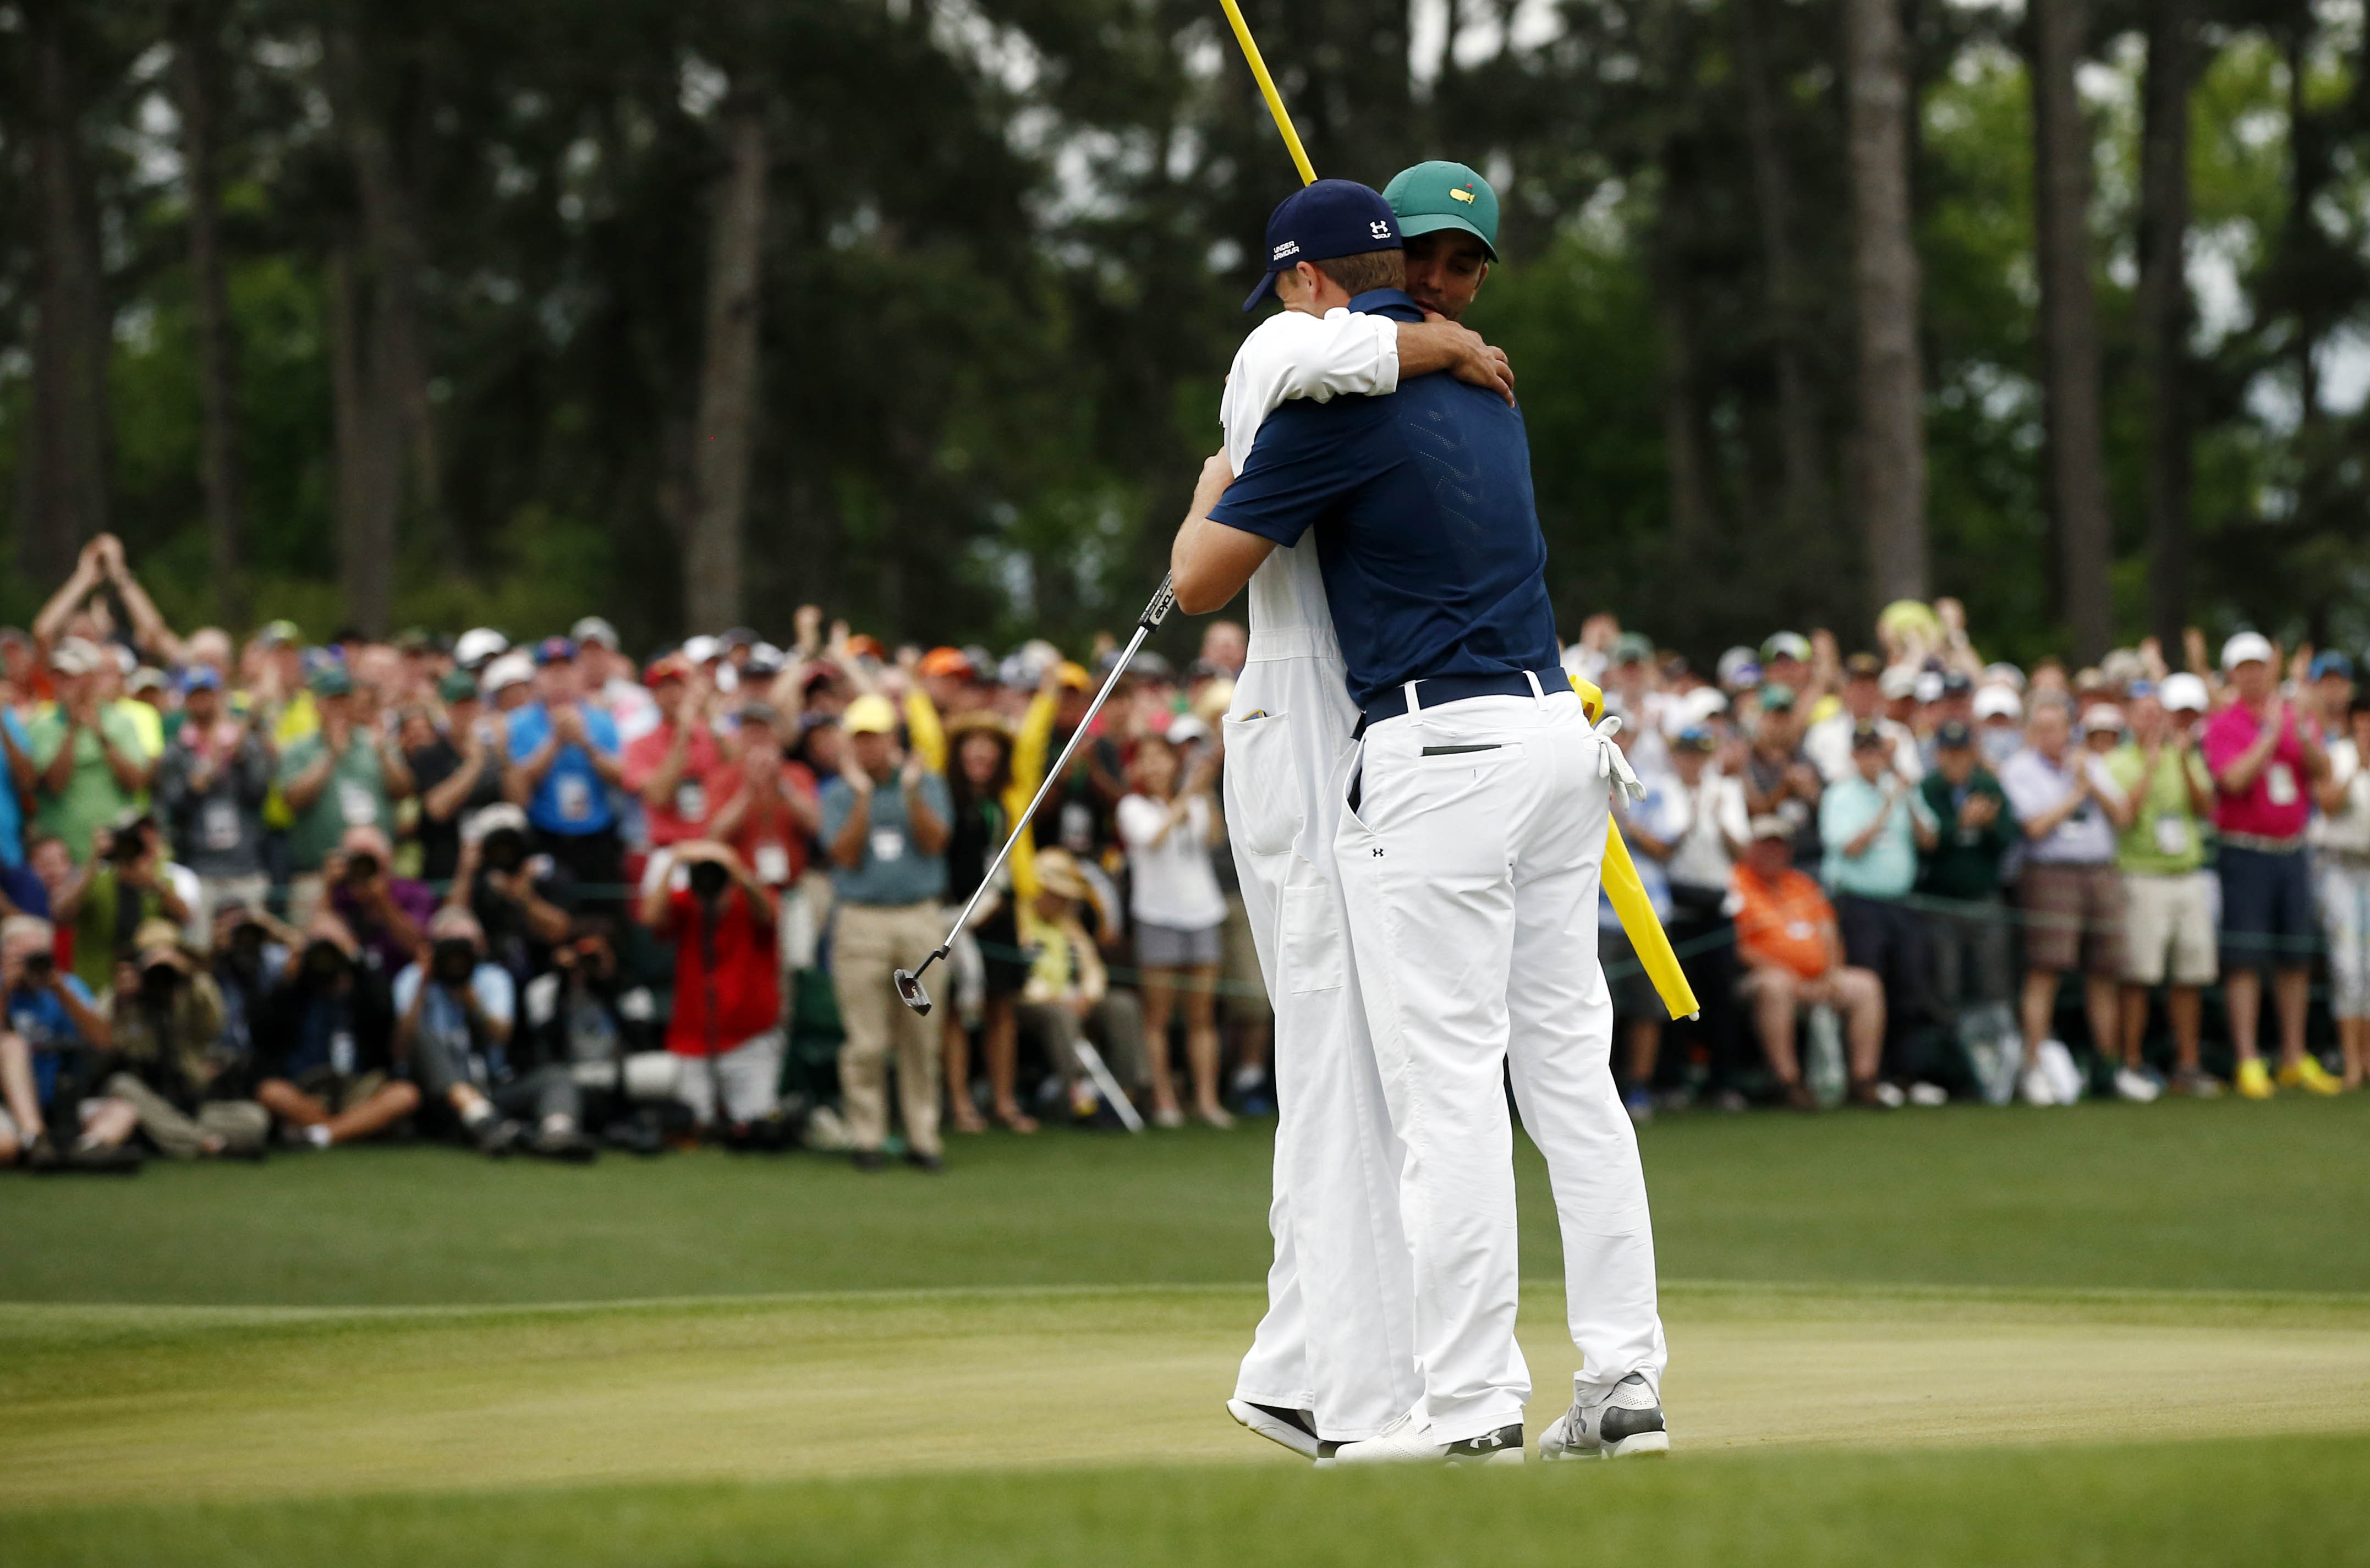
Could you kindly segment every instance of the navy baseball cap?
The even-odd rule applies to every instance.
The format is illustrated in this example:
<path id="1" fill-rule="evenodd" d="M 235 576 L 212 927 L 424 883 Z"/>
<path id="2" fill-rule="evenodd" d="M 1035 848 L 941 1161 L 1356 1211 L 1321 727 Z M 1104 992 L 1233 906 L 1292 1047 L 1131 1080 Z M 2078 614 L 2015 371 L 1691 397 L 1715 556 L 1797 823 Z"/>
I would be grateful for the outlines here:
<path id="1" fill-rule="evenodd" d="M 1265 230 L 1266 271 L 1241 307 L 1250 311 L 1271 293 L 1275 275 L 1303 260 L 1314 261 L 1402 247 L 1399 226 L 1392 208 L 1380 193 L 1352 180 L 1321 179 L 1288 196 L 1273 210 Z"/>

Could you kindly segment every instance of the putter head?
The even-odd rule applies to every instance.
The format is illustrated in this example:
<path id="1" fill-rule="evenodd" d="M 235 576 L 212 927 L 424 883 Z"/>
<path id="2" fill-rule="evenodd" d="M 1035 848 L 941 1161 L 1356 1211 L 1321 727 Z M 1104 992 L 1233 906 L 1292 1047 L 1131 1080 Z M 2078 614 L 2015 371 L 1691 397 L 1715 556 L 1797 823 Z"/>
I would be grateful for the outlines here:
<path id="1" fill-rule="evenodd" d="M 893 982 L 901 1001 L 919 1014 L 926 1015 L 931 1011 L 932 1004 L 916 974 L 912 971 L 898 969 L 893 972 Z"/>

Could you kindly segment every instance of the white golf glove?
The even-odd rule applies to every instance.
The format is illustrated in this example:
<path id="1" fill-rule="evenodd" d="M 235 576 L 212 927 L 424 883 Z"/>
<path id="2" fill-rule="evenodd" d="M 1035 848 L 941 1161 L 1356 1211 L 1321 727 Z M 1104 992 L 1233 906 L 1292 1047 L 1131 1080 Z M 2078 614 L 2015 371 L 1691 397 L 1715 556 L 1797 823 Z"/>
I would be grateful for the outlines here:
<path id="1" fill-rule="evenodd" d="M 1632 802 L 1642 801 L 1646 791 L 1615 738 L 1623 727 L 1622 717 L 1610 713 L 1591 728 L 1599 744 L 1597 768 L 1599 778 L 1608 782 L 1609 790 L 1616 790 L 1626 793 Z"/>

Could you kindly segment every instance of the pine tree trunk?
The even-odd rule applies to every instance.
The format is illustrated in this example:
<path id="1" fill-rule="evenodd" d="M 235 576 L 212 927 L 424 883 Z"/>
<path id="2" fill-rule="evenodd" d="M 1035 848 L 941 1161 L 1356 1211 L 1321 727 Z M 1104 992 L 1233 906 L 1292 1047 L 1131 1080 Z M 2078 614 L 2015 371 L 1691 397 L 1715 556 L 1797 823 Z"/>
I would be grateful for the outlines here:
<path id="1" fill-rule="evenodd" d="M 2047 488 L 2057 542 L 2059 610 L 2077 661 L 2088 663 L 2102 656 L 2111 642 L 2111 605 L 2109 581 L 2111 533 L 2104 476 L 2100 394 L 2100 363 L 2088 220 L 2091 142 L 2075 83 L 2083 28 L 2079 0 L 2032 0 L 2029 10 L 2035 154 L 2034 205 L 2040 286 Z"/>
<path id="2" fill-rule="evenodd" d="M 369 635 L 383 635 L 391 617 L 394 547 L 401 499 L 402 442 L 400 421 L 380 365 L 374 312 L 355 263 L 352 244 L 340 240 L 331 250 L 329 271 L 332 386 L 337 454 L 340 577 L 348 617 Z"/>
<path id="3" fill-rule="evenodd" d="M 720 114 L 728 166 L 716 193 L 697 420 L 692 455 L 694 491 L 685 561 L 685 623 L 694 629 L 719 630 L 736 621 L 742 613 L 742 540 L 755 413 L 762 254 L 769 166 L 763 98 L 740 89 L 728 97 Z"/>
<path id="4" fill-rule="evenodd" d="M 1897 0 L 1846 0 L 1848 76 L 1847 141 L 1855 224 L 1859 494 L 1871 594 L 1876 603 L 1927 596 L 1929 566 L 1926 517 L 1927 475 L 1923 424 L 1922 358 L 1918 332 L 1921 273 L 1912 235 L 1908 170 L 1909 119 L 1913 110 L 1904 37 Z"/>
<path id="5" fill-rule="evenodd" d="M 190 0 L 178 8 L 177 63 L 182 153 L 189 212 L 189 245 L 201 410 L 201 470 L 213 577 L 221 611 L 235 625 L 247 618 L 243 580 L 243 489 L 238 343 L 230 311 L 220 223 L 219 127 L 222 8 L 211 0 Z"/>
<path id="6" fill-rule="evenodd" d="M 2200 63 L 2193 0 L 2155 0 L 2148 13 L 2141 177 L 2139 314 L 2142 354 L 2150 393 L 2147 410 L 2146 501 L 2149 558 L 2150 627 L 2167 651 L 2179 649 L 2188 621 L 2192 481 L 2189 359 L 2192 306 L 2185 276 L 2186 241 L 2191 220 L 2189 168 L 2192 94 Z"/>
<path id="7" fill-rule="evenodd" d="M 109 365 L 111 334 L 90 185 L 79 151 L 80 107 L 69 40 L 57 6 L 27 7 L 33 105 L 32 168 L 40 262 L 32 379 L 32 426 L 24 490 L 26 512 L 19 533 L 20 565 L 44 590 L 71 571 L 79 543 L 109 528 Z"/>
<path id="8" fill-rule="evenodd" d="M 1827 509 L 1819 414 L 1804 353 L 1804 272 L 1793 242 L 1793 190 L 1780 136 L 1779 115 L 1771 79 L 1762 0 L 1736 0 L 1738 68 L 1744 94 L 1754 185 L 1770 315 L 1778 392 L 1785 513 L 1798 527 L 1824 528 Z"/>

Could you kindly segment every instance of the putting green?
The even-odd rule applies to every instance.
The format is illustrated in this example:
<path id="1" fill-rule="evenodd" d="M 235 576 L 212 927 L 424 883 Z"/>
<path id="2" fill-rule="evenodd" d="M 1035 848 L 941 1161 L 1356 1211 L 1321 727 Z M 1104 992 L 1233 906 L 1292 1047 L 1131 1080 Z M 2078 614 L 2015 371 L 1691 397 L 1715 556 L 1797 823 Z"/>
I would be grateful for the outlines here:
<path id="1" fill-rule="evenodd" d="M 0 1309 L 0 1508 L 591 1484 L 881 1476 L 905 1472 L 1292 1460 L 1227 1424 L 1219 1408 L 1261 1299 L 1253 1288 L 926 1292 L 502 1309 Z M 1674 1366 L 1664 1391 L 1682 1454 L 1812 1447 L 1865 1449 L 2370 1433 L 2370 1300 L 2353 1297 L 1677 1286 L 1665 1298 Z M 1533 1290 L 1524 1301 L 1524 1339 L 1538 1388 L 1532 1431 L 1560 1411 L 1570 1359 L 1555 1292 Z"/>

